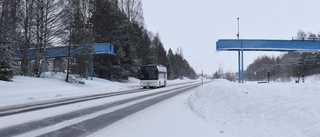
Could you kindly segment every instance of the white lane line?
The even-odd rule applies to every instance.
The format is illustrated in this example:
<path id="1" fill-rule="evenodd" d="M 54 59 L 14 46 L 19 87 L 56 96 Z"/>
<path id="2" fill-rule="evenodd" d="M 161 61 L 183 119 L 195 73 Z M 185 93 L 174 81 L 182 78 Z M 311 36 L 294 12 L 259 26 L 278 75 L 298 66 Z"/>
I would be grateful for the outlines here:
<path id="1" fill-rule="evenodd" d="M 154 98 L 167 94 L 172 93 L 173 91 L 171 92 L 167 92 L 152 96 L 130 102 L 120 105 L 104 110 L 100 111 L 87 115 L 69 120 L 67 120 L 63 122 L 57 123 L 57 124 L 42 128 L 32 131 L 22 134 L 15 136 L 16 137 L 36 136 L 40 136 L 40 135 L 48 133 L 54 131 L 70 126 L 87 120 L 92 119 L 99 116 L 116 111 L 121 109 L 138 103 Z M 177 90 L 181 90 L 183 89 L 179 89 Z"/>

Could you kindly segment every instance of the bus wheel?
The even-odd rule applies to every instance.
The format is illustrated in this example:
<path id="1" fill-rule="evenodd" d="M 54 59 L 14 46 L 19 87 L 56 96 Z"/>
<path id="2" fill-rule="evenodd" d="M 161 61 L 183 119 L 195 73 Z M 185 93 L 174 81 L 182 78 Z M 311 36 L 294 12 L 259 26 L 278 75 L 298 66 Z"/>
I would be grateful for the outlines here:
<path id="1" fill-rule="evenodd" d="M 146 89 L 146 86 L 144 86 L 143 89 Z"/>

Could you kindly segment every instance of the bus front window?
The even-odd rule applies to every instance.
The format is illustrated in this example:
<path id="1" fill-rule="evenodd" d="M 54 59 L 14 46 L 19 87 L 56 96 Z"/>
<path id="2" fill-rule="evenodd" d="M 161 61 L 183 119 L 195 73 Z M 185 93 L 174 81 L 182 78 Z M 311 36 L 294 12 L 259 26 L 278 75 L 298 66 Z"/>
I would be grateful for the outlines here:
<path id="1" fill-rule="evenodd" d="M 157 71 L 158 71 L 156 67 L 152 66 L 144 66 L 146 67 L 142 67 L 140 71 L 140 79 L 143 80 L 157 80 L 158 78 Z"/>

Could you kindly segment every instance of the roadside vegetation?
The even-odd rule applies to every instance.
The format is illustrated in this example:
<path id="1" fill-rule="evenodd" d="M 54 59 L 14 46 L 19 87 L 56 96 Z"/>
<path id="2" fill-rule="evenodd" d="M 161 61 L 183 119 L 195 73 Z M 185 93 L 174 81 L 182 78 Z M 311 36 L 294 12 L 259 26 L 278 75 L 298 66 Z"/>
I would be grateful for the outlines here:
<path id="1" fill-rule="evenodd" d="M 44 55 L 46 48 L 58 46 L 70 46 L 74 48 L 81 45 L 91 45 L 95 43 L 109 43 L 115 46 L 115 55 L 95 55 L 93 60 L 94 68 L 94 75 L 101 78 L 119 81 L 126 80 L 130 77 L 137 77 L 139 66 L 149 64 L 161 64 L 167 66 L 168 70 L 168 79 L 174 79 L 183 77 L 196 78 L 196 73 L 184 57 L 182 48 L 178 48 L 175 53 L 170 48 L 167 52 L 163 44 L 159 33 L 155 33 L 148 30 L 144 22 L 142 4 L 141 0 L 2 0 L 0 3 L 0 80 L 10 81 L 14 75 L 19 75 L 37 77 L 41 77 L 44 71 L 44 64 L 48 62 Z M 93 51 L 89 49 L 71 56 L 71 73 L 85 76 L 88 55 Z M 28 59 L 28 49 L 33 48 L 36 50 L 35 60 Z M 21 50 L 21 58 L 17 58 L 17 50 Z"/>

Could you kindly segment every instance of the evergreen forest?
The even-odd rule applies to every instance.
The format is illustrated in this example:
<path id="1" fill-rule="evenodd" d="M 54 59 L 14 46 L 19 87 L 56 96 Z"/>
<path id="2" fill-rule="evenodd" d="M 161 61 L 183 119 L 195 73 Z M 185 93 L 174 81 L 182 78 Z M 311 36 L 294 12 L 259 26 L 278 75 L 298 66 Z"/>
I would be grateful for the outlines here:
<path id="1" fill-rule="evenodd" d="M 126 80 L 130 77 L 137 77 L 139 66 L 149 64 L 160 64 L 168 67 L 168 79 L 175 79 L 183 77 L 196 78 L 196 73 L 184 57 L 182 48 L 178 48 L 175 53 L 170 49 L 166 50 L 162 41 L 159 33 L 155 33 L 148 30 L 144 21 L 142 2 L 141 0 L 0 0 L 0 80 L 9 81 L 16 75 L 39 77 L 43 74 L 46 61 L 44 54 L 47 48 L 52 47 L 69 45 L 72 48 L 82 45 L 91 45 L 95 43 L 109 43 L 114 45 L 115 55 L 101 54 L 93 56 L 94 76 L 101 78 L 118 81 Z M 92 51 L 92 49 L 86 49 L 73 55 L 70 60 L 71 69 L 71 73 L 84 77 L 88 63 L 87 59 Z M 35 58 L 31 62 L 28 58 L 28 53 L 30 48 L 35 49 Z M 21 57 L 17 58 L 17 51 L 21 50 Z M 29 66 L 32 62 L 32 67 Z"/>

